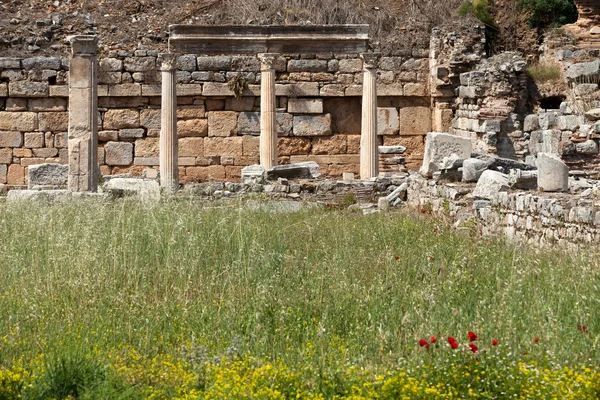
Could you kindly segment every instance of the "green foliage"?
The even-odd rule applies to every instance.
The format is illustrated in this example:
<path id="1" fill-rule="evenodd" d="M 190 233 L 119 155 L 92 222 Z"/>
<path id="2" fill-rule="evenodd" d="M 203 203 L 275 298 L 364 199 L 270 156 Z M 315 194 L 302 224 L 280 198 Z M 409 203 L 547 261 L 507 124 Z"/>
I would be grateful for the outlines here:
<path id="1" fill-rule="evenodd" d="M 533 13 L 529 20 L 530 26 L 542 28 L 552 26 L 559 26 L 570 23 L 576 22 L 578 17 L 578 12 L 573 0 L 519 0 L 519 6 Z"/>
<path id="2" fill-rule="evenodd" d="M 540 62 L 528 67 L 527 71 L 528 77 L 538 84 L 549 82 L 560 82 L 562 78 L 562 72 L 561 68 L 559 64 L 554 62 Z"/>
<path id="3" fill-rule="evenodd" d="M 461 6 L 458 11 L 459 16 L 464 16 L 470 14 L 474 16 L 489 28 L 497 27 L 490 13 L 489 5 L 487 0 L 466 0 Z"/>

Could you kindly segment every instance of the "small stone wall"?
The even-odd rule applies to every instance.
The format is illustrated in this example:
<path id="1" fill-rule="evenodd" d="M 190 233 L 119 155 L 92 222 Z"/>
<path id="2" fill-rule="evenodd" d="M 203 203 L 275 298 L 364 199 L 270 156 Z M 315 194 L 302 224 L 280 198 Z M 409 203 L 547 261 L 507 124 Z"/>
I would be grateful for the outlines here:
<path id="1" fill-rule="evenodd" d="M 258 163 L 260 64 L 256 57 L 208 57 L 185 55 L 179 58 L 177 75 L 179 152 L 180 179 L 183 183 L 210 180 L 238 180 L 242 167 Z M 345 172 L 358 173 L 362 85 L 362 60 L 346 55 L 329 55 L 312 58 L 285 57 L 277 65 L 279 164 L 316 160 L 325 175 L 336 177 Z M 15 187 L 26 184 L 27 166 L 42 163 L 67 163 L 68 99 L 68 76 L 69 62 L 67 58 L 35 57 L 22 59 L 0 58 L 0 182 Z M 150 50 L 112 52 L 99 59 L 98 86 L 99 106 L 99 163 L 103 175 L 130 173 L 137 176 L 146 168 L 158 168 L 158 138 L 160 131 L 160 73 L 158 65 L 158 52 Z M 379 145 L 404 145 L 407 150 L 396 169 L 400 170 L 403 163 L 410 169 L 416 169 L 421 165 L 425 135 L 433 128 L 429 89 L 429 50 L 417 50 L 403 55 L 381 58 L 378 71 L 379 119 Z M 236 78 L 245 86 L 242 97 L 236 98 L 228 83 Z"/>
<path id="2" fill-rule="evenodd" d="M 427 180 L 417 175 L 413 175 L 409 178 L 408 199 L 409 204 L 424 210 L 447 215 L 455 222 L 455 227 L 476 229 L 478 234 L 503 236 L 513 241 L 538 245 L 567 245 L 582 246 L 600 241 L 600 207 L 591 195 L 545 194 L 537 192 L 517 191 L 499 192 L 493 201 L 472 199 L 473 184 L 437 183 L 432 180 Z"/>

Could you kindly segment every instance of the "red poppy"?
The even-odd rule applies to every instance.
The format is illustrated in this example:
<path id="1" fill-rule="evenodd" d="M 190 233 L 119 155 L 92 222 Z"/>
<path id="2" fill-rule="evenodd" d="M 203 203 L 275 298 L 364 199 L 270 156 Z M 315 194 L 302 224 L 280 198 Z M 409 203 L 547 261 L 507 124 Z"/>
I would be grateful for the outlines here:
<path id="1" fill-rule="evenodd" d="M 588 331 L 586 326 L 578 325 L 577 329 L 585 333 L 589 332 Z"/>
<path id="2" fill-rule="evenodd" d="M 426 209 L 422 209 L 421 212 L 422 214 L 426 214 L 427 212 L 427 210 Z"/>
<path id="3" fill-rule="evenodd" d="M 473 332 L 469 331 L 468 334 L 469 341 L 471 341 L 472 342 L 477 340 L 478 338 L 478 336 Z"/>
<path id="4" fill-rule="evenodd" d="M 429 344 L 426 340 L 422 339 L 419 341 L 419 345 L 422 347 L 429 348 Z"/>
<path id="5" fill-rule="evenodd" d="M 429 259 L 429 261 L 434 261 L 435 259 L 435 258 L 430 256 Z"/>
<path id="6" fill-rule="evenodd" d="M 492 340 L 492 345 L 494 346 L 498 345 L 498 341 L 495 339 Z"/>
<path id="7" fill-rule="evenodd" d="M 399 260 L 400 258 L 400 256 L 394 256 L 395 261 L 396 260 Z"/>
<path id="8" fill-rule="evenodd" d="M 437 339 L 435 336 L 431 336 L 430 339 L 431 343 L 436 343 Z"/>
<path id="9" fill-rule="evenodd" d="M 448 342 L 450 345 L 452 349 L 454 349 L 458 348 L 458 343 L 457 343 L 455 338 L 451 337 L 448 337 Z"/>
<path id="10" fill-rule="evenodd" d="M 539 337 L 535 337 L 534 340 L 535 343 L 537 343 L 541 340 L 540 339 Z"/>
<path id="11" fill-rule="evenodd" d="M 472 344 L 469 344 L 469 346 L 472 352 L 475 353 L 478 351 L 478 347 L 474 344 L 470 343 Z"/>
<path id="12" fill-rule="evenodd" d="M 439 229 L 437 226 L 434 230 L 434 233 L 436 233 L 440 230 Z"/>

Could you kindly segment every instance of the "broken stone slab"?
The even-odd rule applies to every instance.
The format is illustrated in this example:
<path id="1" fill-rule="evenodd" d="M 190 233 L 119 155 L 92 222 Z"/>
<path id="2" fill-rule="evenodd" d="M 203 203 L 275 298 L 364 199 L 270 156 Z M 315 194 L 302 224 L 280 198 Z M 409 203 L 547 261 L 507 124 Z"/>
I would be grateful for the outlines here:
<path id="1" fill-rule="evenodd" d="M 455 157 L 465 159 L 470 157 L 472 149 L 472 144 L 471 139 L 445 133 L 431 132 L 427 134 L 424 158 L 420 173 L 424 176 L 431 177 L 433 173 L 440 170 L 439 164 L 443 161 L 444 157 L 457 156 Z"/>
<path id="2" fill-rule="evenodd" d="M 378 149 L 380 154 L 402 154 L 406 151 L 406 147 L 402 146 L 379 146 Z"/>
<path id="3" fill-rule="evenodd" d="M 538 153 L 536 163 L 538 170 L 538 186 L 539 190 L 547 192 L 564 192 L 568 190 L 568 184 L 569 170 L 567 166 L 557 155 L 546 153 Z"/>
<path id="4" fill-rule="evenodd" d="M 265 180 L 266 171 L 264 167 L 260 165 L 251 165 L 243 168 L 241 174 L 242 180 L 244 183 L 253 182 L 261 182 Z"/>
<path id="5" fill-rule="evenodd" d="M 304 162 L 296 163 L 296 165 L 304 166 L 308 168 L 310 172 L 311 176 L 312 179 L 316 179 L 321 177 L 320 168 L 318 164 L 316 162 L 312 161 L 308 161 Z"/>
<path id="6" fill-rule="evenodd" d="M 406 182 L 402 184 L 386 197 L 389 202 L 393 203 L 398 199 L 403 200 L 401 201 L 406 201 L 407 197 L 408 184 Z"/>
<path id="7" fill-rule="evenodd" d="M 497 171 L 508 174 L 511 169 L 530 170 L 535 170 L 537 167 L 516 160 L 499 157 L 494 157 L 487 154 L 473 153 L 472 157 L 489 163 L 488 169 Z"/>
<path id="8" fill-rule="evenodd" d="M 571 65 L 566 71 L 565 75 L 569 80 L 574 81 L 585 81 L 589 82 L 591 79 L 600 75 L 600 59 L 595 61 L 590 62 L 575 64 Z"/>
<path id="9" fill-rule="evenodd" d="M 483 173 L 493 162 L 474 158 L 469 158 L 463 161 L 462 170 L 462 182 L 477 182 Z"/>
<path id="10" fill-rule="evenodd" d="M 300 163 L 285 165 L 274 166 L 266 170 L 266 175 L 268 180 L 277 180 L 278 178 L 295 179 L 312 179 L 321 175 L 317 164 L 313 162 L 307 162 L 305 163 Z"/>
<path id="11" fill-rule="evenodd" d="M 388 197 L 380 197 L 378 200 L 378 209 L 381 210 L 385 211 L 389 209 L 390 207 L 390 201 L 386 198 Z"/>
<path id="12" fill-rule="evenodd" d="M 478 181 L 475 189 L 473 193 L 473 197 L 480 199 L 494 200 L 498 195 L 498 193 L 506 191 L 509 189 L 509 179 L 507 175 L 497 171 L 485 170 Z"/>
<path id="13" fill-rule="evenodd" d="M 600 120 L 600 108 L 595 108 L 585 112 L 585 117 L 589 120 L 593 121 L 597 121 Z"/>
<path id="14" fill-rule="evenodd" d="M 103 185 L 103 190 L 109 193 L 115 197 L 134 196 L 139 197 L 142 201 L 157 202 L 160 200 L 160 188 L 159 183 L 154 180 L 147 180 L 135 178 L 114 178 L 111 179 Z"/>
<path id="15" fill-rule="evenodd" d="M 463 166 L 464 160 L 463 158 L 459 158 L 456 154 L 451 155 L 453 156 L 448 157 L 444 157 L 441 163 L 438 165 L 440 170 L 456 170 L 461 167 Z"/>
<path id="16" fill-rule="evenodd" d="M 68 200 L 72 198 L 72 192 L 68 190 L 9 190 L 7 197 L 7 201 L 11 202 L 32 201 L 30 200 L 39 201 L 47 201 L 51 202 L 58 201 L 64 201 Z"/>
<path id="17" fill-rule="evenodd" d="M 533 190 L 537 188 L 537 183 L 538 173 L 539 172 L 535 171 L 511 170 L 509 174 L 509 186 L 514 189 Z"/>
<path id="18" fill-rule="evenodd" d="M 588 141 L 577 143 L 575 145 L 575 150 L 577 153 L 589 155 L 596 154 L 600 153 L 599 152 L 599 148 L 597 143 L 593 140 L 586 140 Z"/>
<path id="19" fill-rule="evenodd" d="M 67 186 L 68 182 L 68 176 L 69 166 L 60 164 L 40 164 L 36 165 L 32 165 L 28 167 L 28 188 L 31 189 L 35 187 L 56 186 L 60 187 L 63 186 Z"/>

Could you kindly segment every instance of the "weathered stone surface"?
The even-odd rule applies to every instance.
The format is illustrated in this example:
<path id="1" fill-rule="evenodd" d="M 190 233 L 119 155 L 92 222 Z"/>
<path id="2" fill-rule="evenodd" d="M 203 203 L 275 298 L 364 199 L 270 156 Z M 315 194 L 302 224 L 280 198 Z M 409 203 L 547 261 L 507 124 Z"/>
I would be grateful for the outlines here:
<path id="1" fill-rule="evenodd" d="M 600 108 L 595 108 L 588 111 L 584 113 L 588 120 L 595 121 L 596 121 L 600 120 Z"/>
<path id="2" fill-rule="evenodd" d="M 523 130 L 526 132 L 530 132 L 535 131 L 540 129 L 539 119 L 538 115 L 533 114 L 531 115 L 527 115 L 524 120 Z"/>
<path id="3" fill-rule="evenodd" d="M 131 72 L 141 72 L 150 71 L 156 68 L 156 57 L 129 57 L 124 59 L 124 70 Z"/>
<path id="4" fill-rule="evenodd" d="M 143 201 L 156 202 L 160 200 L 160 188 L 159 183 L 155 180 L 149 180 L 130 178 L 111 178 L 103 186 L 103 190 L 117 197 L 128 196 L 134 196 Z"/>
<path id="5" fill-rule="evenodd" d="M 139 139 L 135 141 L 135 157 L 159 157 L 159 138 L 145 138 L 143 139 Z"/>
<path id="6" fill-rule="evenodd" d="M 346 135 L 335 135 L 328 137 L 318 137 L 313 139 L 313 143 L 312 150 L 313 154 L 320 155 L 325 155 L 329 154 L 333 155 L 338 154 L 347 154 L 347 139 Z"/>
<path id="7" fill-rule="evenodd" d="M 23 136 L 20 132 L 14 131 L 0 131 L 0 147 L 10 147 L 17 148 L 23 146 Z"/>
<path id="8" fill-rule="evenodd" d="M 259 165 L 250 165 L 252 166 L 247 166 L 242 169 L 241 177 L 243 182 L 252 181 L 262 182 L 266 176 L 266 172 L 265 168 Z"/>
<path id="9" fill-rule="evenodd" d="M 502 173 L 497 171 L 486 170 L 480 177 L 473 193 L 473 198 L 492 200 L 497 197 L 498 193 L 506 191 L 509 189 L 509 184 L 508 175 Z"/>
<path id="10" fill-rule="evenodd" d="M 140 111 L 140 126 L 147 128 L 161 128 L 161 109 L 145 109 Z"/>
<path id="11" fill-rule="evenodd" d="M 200 57 L 197 57 L 197 69 L 200 71 L 227 71 L 231 69 L 231 57 L 221 56 L 204 56 Z"/>
<path id="12" fill-rule="evenodd" d="M 128 140 L 132 139 L 141 138 L 144 136 L 144 129 L 140 128 L 130 128 L 128 129 L 123 129 L 119 130 L 119 138 L 124 140 Z"/>
<path id="13" fill-rule="evenodd" d="M 204 155 L 204 138 L 200 137 L 188 137 L 184 138 L 180 138 L 178 146 L 179 157 L 200 157 Z"/>
<path id="14" fill-rule="evenodd" d="M 561 140 L 561 130 L 546 130 L 542 132 L 542 139 L 541 152 L 547 153 L 558 154 L 559 150 L 559 144 Z"/>
<path id="15" fill-rule="evenodd" d="M 40 132 L 29 132 L 24 134 L 24 147 L 29 148 L 37 148 L 44 147 L 44 134 Z"/>
<path id="16" fill-rule="evenodd" d="M 177 132 L 179 137 L 204 137 L 208 135 L 208 119 L 190 119 L 188 120 L 181 120 L 177 122 Z"/>
<path id="17" fill-rule="evenodd" d="M 242 144 L 244 139 L 243 137 L 207 137 L 204 141 L 204 153 L 205 157 L 224 156 L 242 156 L 243 150 Z"/>
<path id="18" fill-rule="evenodd" d="M 68 174 L 69 166 L 60 164 L 40 164 L 36 165 L 28 166 L 28 188 L 30 189 L 39 186 L 66 186 L 68 182 Z"/>
<path id="19" fill-rule="evenodd" d="M 323 99 L 292 99 L 294 98 L 288 100 L 288 112 L 292 113 L 305 114 L 319 114 L 323 113 Z"/>
<path id="20" fill-rule="evenodd" d="M 536 163 L 538 170 L 538 186 L 539 190 L 549 192 L 563 192 L 568 190 L 568 178 L 569 170 L 566 164 L 556 155 L 547 153 L 538 153 Z"/>
<path id="21" fill-rule="evenodd" d="M 473 158 L 467 158 L 463 162 L 462 182 L 477 182 L 485 170 L 489 167 L 489 163 L 485 161 Z"/>
<path id="22" fill-rule="evenodd" d="M 302 59 L 298 60 L 290 60 L 288 63 L 288 72 L 327 72 L 328 64 L 326 60 L 309 60 Z"/>
<path id="23" fill-rule="evenodd" d="M 202 106 L 184 106 L 178 107 L 177 114 L 177 118 L 182 120 L 193 119 L 200 119 L 206 117 L 205 108 L 202 104 Z"/>
<path id="24" fill-rule="evenodd" d="M 102 58 L 99 62 L 99 67 L 100 71 L 111 72 L 119 72 L 121 71 L 123 67 L 123 63 L 121 60 L 114 58 Z"/>
<path id="25" fill-rule="evenodd" d="M 20 69 L 21 67 L 21 62 L 20 58 L 16 58 L 0 57 L 0 69 Z"/>
<path id="26" fill-rule="evenodd" d="M 12 97 L 47 97 L 49 93 L 48 84 L 47 82 L 15 81 L 17 82 L 9 82 L 9 95 Z"/>
<path id="27" fill-rule="evenodd" d="M 213 137 L 227 137 L 235 135 L 237 133 L 237 129 L 238 113 L 230 111 L 215 111 L 208 113 L 208 136 Z"/>
<path id="28" fill-rule="evenodd" d="M 314 97 L 319 96 L 319 82 L 297 82 L 299 83 L 287 84 L 276 84 L 275 86 L 276 96 L 303 97 Z"/>
<path id="29" fill-rule="evenodd" d="M 310 179 L 320 177 L 320 170 L 317 164 L 313 162 L 314 163 L 305 163 L 282 165 L 272 167 L 266 170 L 267 179 L 272 180 L 277 180 L 278 178 L 295 179 Z"/>
<path id="30" fill-rule="evenodd" d="M 54 57 L 32 57 L 30 58 L 26 58 L 22 60 L 22 65 L 23 69 L 30 70 L 34 69 L 51 70 L 60 70 L 61 66 L 61 62 L 60 58 Z"/>
<path id="31" fill-rule="evenodd" d="M 122 166 L 127 166 L 132 164 L 133 160 L 133 144 L 125 142 L 108 142 L 105 147 L 105 157 L 107 165 Z"/>
<path id="32" fill-rule="evenodd" d="M 98 140 L 101 141 L 118 141 L 118 134 L 119 132 L 115 130 L 116 131 L 99 131 L 98 134 Z"/>
<path id="33" fill-rule="evenodd" d="M 595 60 L 595 61 L 583 63 L 575 64 L 571 65 L 567 70 L 565 76 L 569 79 L 573 81 L 580 81 L 584 80 L 591 81 L 595 77 L 600 76 L 600 60 Z"/>
<path id="34" fill-rule="evenodd" d="M 394 135 L 398 133 L 400 123 L 399 118 L 399 114 L 397 108 L 391 107 L 384 108 L 377 108 L 377 121 L 378 135 Z"/>
<path id="35" fill-rule="evenodd" d="M 574 131 L 578 129 L 580 125 L 580 117 L 575 115 L 568 115 L 566 116 L 560 116 L 558 120 L 558 125 L 561 130 L 565 130 Z"/>
<path id="36" fill-rule="evenodd" d="M 212 165 L 205 167 L 190 167 L 186 168 L 186 176 L 184 177 L 184 181 L 196 182 L 211 181 L 222 181 L 226 179 L 226 170 L 224 166 L 220 165 Z"/>
<path id="37" fill-rule="evenodd" d="M 416 83 L 406 83 L 403 88 L 404 92 L 404 96 L 415 97 L 423 97 L 427 95 L 427 89 L 424 84 Z"/>
<path id="38" fill-rule="evenodd" d="M 470 157 L 472 150 L 472 144 L 470 139 L 444 133 L 429 132 L 427 135 L 423 164 L 420 171 L 422 175 L 430 177 L 432 173 L 439 170 L 438 164 L 443 161 L 443 157 L 449 157 L 454 155 L 462 159 L 466 159 Z"/>
<path id="39" fill-rule="evenodd" d="M 413 134 L 425 134 L 431 130 L 432 122 L 432 115 L 429 107 L 419 106 L 412 106 L 408 107 L 400 108 L 400 135 Z"/>
<path id="40" fill-rule="evenodd" d="M 308 138 L 282 137 L 278 138 L 278 155 L 281 156 L 302 155 L 309 154 L 311 150 L 311 140 Z"/>
<path id="41" fill-rule="evenodd" d="M 3 148 L 1 149 L 0 150 L 0 164 L 11 164 L 12 162 L 12 149 L 8 148 Z M 1 131 L 0 134 L 1 136 Z"/>
<path id="42" fill-rule="evenodd" d="M 293 117 L 293 134 L 296 136 L 326 136 L 331 134 L 331 114 L 324 114 L 326 115 L 312 116 L 299 115 Z"/>
<path id="43" fill-rule="evenodd" d="M 237 99 L 234 97 L 228 97 L 226 100 L 225 109 L 229 111 L 251 111 L 254 109 L 255 101 L 255 97 L 244 97 Z"/>
<path id="44" fill-rule="evenodd" d="M 509 186 L 512 188 L 524 190 L 532 190 L 537 188 L 537 182 L 538 178 L 537 175 L 537 171 L 510 170 L 509 177 Z"/>
<path id="45" fill-rule="evenodd" d="M 380 154 L 402 154 L 407 150 L 406 147 L 398 145 L 399 146 L 380 146 L 379 145 L 378 150 Z"/>
<path id="46" fill-rule="evenodd" d="M 587 140 L 587 141 L 575 144 L 575 148 L 577 153 L 590 155 L 593 154 L 598 154 L 599 150 L 598 145 L 595 140 Z"/>
<path id="47" fill-rule="evenodd" d="M 125 109 L 110 109 L 104 113 L 103 124 L 103 129 L 110 130 L 116 129 L 133 128 L 138 128 L 140 125 L 140 115 L 137 110 Z"/>
<path id="48" fill-rule="evenodd" d="M 6 183 L 9 185 L 23 185 L 25 182 L 25 168 L 18 164 L 12 164 L 8 166 L 6 178 Z"/>
<path id="49" fill-rule="evenodd" d="M 28 110 L 36 112 L 53 111 L 65 111 L 67 108 L 67 100 L 59 98 L 42 98 L 38 99 L 28 99 Z"/>
<path id="50" fill-rule="evenodd" d="M 7 201 L 10 202 L 35 201 L 54 202 L 67 201 L 72 198 L 72 192 L 68 190 L 9 190 L 7 197 Z"/>
<path id="51" fill-rule="evenodd" d="M 181 71 L 187 71 L 192 72 L 196 70 L 196 56 L 194 55 L 183 55 L 178 57 L 177 62 L 177 69 Z"/>
<path id="52" fill-rule="evenodd" d="M 339 72 L 346 73 L 356 73 L 361 72 L 363 67 L 363 64 L 362 60 L 358 59 L 344 59 L 339 61 Z"/>
<path id="53" fill-rule="evenodd" d="M 404 183 L 403 183 L 391 193 L 387 196 L 387 200 L 391 203 L 393 203 L 396 199 L 400 199 L 403 201 L 405 201 L 407 197 L 408 184 L 406 182 Z"/>

